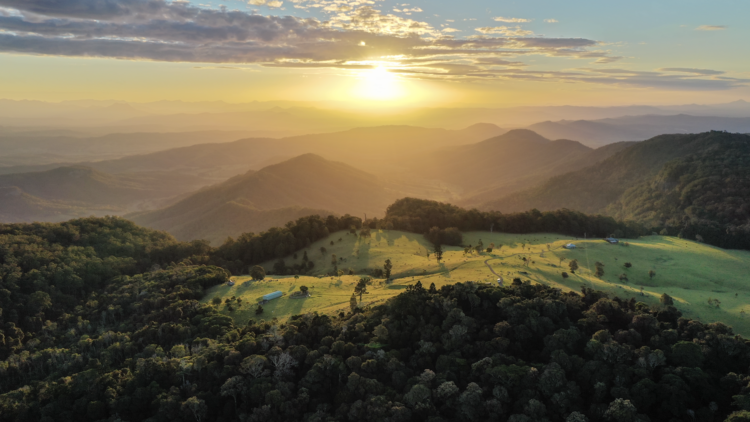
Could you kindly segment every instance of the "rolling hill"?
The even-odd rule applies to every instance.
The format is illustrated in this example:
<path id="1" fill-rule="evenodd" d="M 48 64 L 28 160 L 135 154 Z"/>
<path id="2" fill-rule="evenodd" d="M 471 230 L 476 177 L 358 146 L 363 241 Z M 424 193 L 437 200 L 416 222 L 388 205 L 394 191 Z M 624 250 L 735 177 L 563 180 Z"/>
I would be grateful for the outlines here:
<path id="1" fill-rule="evenodd" d="M 282 226 L 288 221 L 312 213 L 330 213 L 362 215 L 366 213 L 371 216 L 382 214 L 397 194 L 387 190 L 378 178 L 343 163 L 330 161 L 313 154 L 305 154 L 281 163 L 263 168 L 259 171 L 237 176 L 221 184 L 205 188 L 166 208 L 130 215 L 131 219 L 141 225 L 167 231 L 184 240 L 203 238 L 222 240 L 227 236 L 236 236 L 249 226 L 259 231 L 275 226 Z"/>
<path id="2" fill-rule="evenodd" d="M 682 114 L 669 116 L 653 115 L 627 116 L 594 120 L 568 120 L 540 122 L 529 126 L 528 128 L 546 137 L 554 139 L 558 138 L 575 139 L 586 145 L 596 147 L 620 141 L 637 141 L 668 133 L 680 133 L 684 134 L 704 132 L 712 130 L 723 130 L 731 132 L 750 133 L 750 117 L 729 117 L 701 116 Z"/>
<path id="3" fill-rule="evenodd" d="M 547 210 L 566 208 L 589 213 L 604 213 L 623 219 L 631 219 L 660 228 L 665 228 L 669 234 L 680 234 L 692 238 L 699 234 L 707 242 L 724 247 L 748 248 L 747 233 L 750 233 L 750 204 L 747 199 L 750 191 L 750 179 L 746 173 L 750 160 L 750 135 L 713 131 L 694 135 L 663 135 L 635 144 L 588 168 L 554 177 L 535 187 L 484 204 L 480 208 L 510 212 L 532 209 Z"/>

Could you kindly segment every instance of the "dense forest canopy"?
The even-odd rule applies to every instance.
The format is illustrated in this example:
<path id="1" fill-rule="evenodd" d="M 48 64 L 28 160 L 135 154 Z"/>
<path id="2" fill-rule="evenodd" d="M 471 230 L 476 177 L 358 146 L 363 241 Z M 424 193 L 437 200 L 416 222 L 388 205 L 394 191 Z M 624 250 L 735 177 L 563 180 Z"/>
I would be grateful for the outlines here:
<path id="1" fill-rule="evenodd" d="M 210 306 L 197 303 L 203 288 L 226 280 L 226 272 L 216 267 L 178 266 L 130 277 L 118 276 L 94 297 L 81 299 L 73 316 L 50 324 L 36 342 L 28 342 L 0 364 L 0 414 L 3 420 L 28 421 L 385 421 L 570 421 L 723 420 L 731 411 L 750 407 L 748 366 L 750 346 L 721 323 L 705 325 L 682 317 L 666 298 L 662 306 L 651 308 L 634 300 L 624 301 L 585 289 L 582 295 L 519 282 L 504 288 L 467 282 L 436 289 L 417 285 L 381 306 L 334 316 L 304 314 L 284 322 L 256 320 L 240 327 Z"/>

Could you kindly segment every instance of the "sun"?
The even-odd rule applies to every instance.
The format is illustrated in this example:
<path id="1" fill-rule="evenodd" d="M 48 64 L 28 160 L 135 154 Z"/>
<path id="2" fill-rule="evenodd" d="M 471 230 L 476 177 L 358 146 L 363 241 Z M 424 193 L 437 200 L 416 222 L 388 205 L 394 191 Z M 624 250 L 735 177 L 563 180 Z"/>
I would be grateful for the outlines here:
<path id="1" fill-rule="evenodd" d="M 402 82 L 397 75 L 382 66 L 358 72 L 359 82 L 354 93 L 356 97 L 381 101 L 394 100 L 404 96 L 405 92 Z"/>

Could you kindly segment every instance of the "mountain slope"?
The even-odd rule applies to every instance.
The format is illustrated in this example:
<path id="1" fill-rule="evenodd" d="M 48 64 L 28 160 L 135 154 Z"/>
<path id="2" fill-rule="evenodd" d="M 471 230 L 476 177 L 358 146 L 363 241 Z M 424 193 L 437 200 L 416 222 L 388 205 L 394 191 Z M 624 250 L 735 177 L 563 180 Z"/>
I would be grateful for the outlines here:
<path id="1" fill-rule="evenodd" d="M 205 188 L 167 208 L 129 216 L 139 224 L 168 231 L 183 239 L 193 239 L 201 237 L 211 237 L 215 239 L 219 234 L 201 229 L 215 224 L 216 214 L 225 212 L 238 213 L 240 209 L 250 214 L 260 211 L 274 211 L 278 218 L 269 220 L 259 230 L 286 223 L 293 211 L 283 209 L 298 207 L 343 214 L 348 213 L 359 215 L 366 213 L 372 216 L 383 213 L 388 204 L 395 198 L 395 194 L 387 191 L 376 177 L 339 162 L 330 161 L 313 154 L 306 154 L 281 163 L 264 168 L 259 171 L 235 177 L 221 184 Z M 220 234 L 237 235 L 243 231 L 238 227 L 225 230 Z"/>
<path id="2" fill-rule="evenodd" d="M 494 190 L 505 194 L 532 185 L 553 175 L 562 173 L 569 170 L 571 163 L 578 163 L 580 159 L 590 153 L 592 149 L 574 141 L 564 140 L 551 141 L 532 131 L 519 129 L 474 144 L 448 148 L 425 156 L 421 159 L 412 163 L 412 173 L 421 177 L 435 179 L 458 186 L 464 198 L 481 196 L 483 192 Z"/>
<path id="3" fill-rule="evenodd" d="M 604 213 L 625 219 L 633 219 L 658 227 L 668 227 L 667 233 L 694 237 L 698 234 L 715 245 L 738 248 L 749 248 L 750 243 L 747 239 L 750 232 L 750 183 L 746 170 L 750 164 L 750 135 L 713 131 L 694 135 L 663 135 L 636 144 L 591 167 L 552 178 L 539 186 L 486 203 L 480 208 L 511 212 L 530 209 L 549 210 L 567 208 L 589 213 Z"/>

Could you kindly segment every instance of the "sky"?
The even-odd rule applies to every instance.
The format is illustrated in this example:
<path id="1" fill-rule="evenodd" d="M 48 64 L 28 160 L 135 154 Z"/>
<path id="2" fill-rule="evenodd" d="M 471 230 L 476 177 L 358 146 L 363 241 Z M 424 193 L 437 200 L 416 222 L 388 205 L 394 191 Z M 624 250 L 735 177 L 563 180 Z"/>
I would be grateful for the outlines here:
<path id="1" fill-rule="evenodd" d="M 147 0 L 0 0 L 0 98 L 54 101 L 81 99 L 220 101 L 235 102 L 284 100 L 301 101 L 332 101 L 377 107 L 432 106 L 602 105 L 716 103 L 750 98 L 750 26 L 744 22 L 750 14 L 749 0 L 634 0 L 626 1 L 534 0 L 516 1 L 464 0 L 460 1 L 320 0 L 179 1 Z"/>

